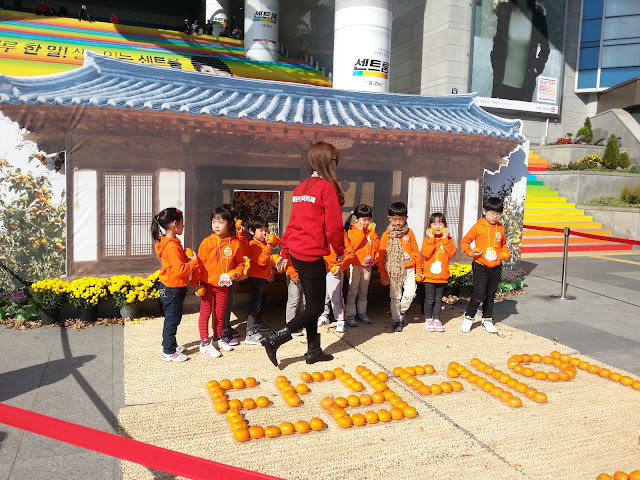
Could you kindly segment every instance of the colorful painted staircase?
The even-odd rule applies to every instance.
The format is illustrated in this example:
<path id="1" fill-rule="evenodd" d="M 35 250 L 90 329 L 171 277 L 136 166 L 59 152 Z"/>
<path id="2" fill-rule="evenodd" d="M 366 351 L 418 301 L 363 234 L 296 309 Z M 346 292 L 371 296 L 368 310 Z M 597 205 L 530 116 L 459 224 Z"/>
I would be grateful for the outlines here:
<path id="1" fill-rule="evenodd" d="M 603 236 L 612 236 L 612 230 L 602 229 L 601 222 L 594 222 L 592 216 L 585 215 L 584 210 L 577 210 L 574 203 L 567 203 L 566 198 L 558 196 L 558 192 L 552 192 L 549 186 L 544 186 L 543 181 L 535 177 L 535 172 L 547 170 L 547 161 L 530 151 L 528 170 L 524 216 L 524 224 L 544 227 L 561 228 L 568 227 L 572 230 Z M 562 254 L 564 246 L 564 234 L 559 232 L 550 232 L 538 230 L 524 229 L 521 247 L 522 257 L 551 254 Z M 569 253 L 589 252 L 593 253 L 632 250 L 632 245 L 621 244 L 575 236 L 571 235 L 569 241 Z"/>

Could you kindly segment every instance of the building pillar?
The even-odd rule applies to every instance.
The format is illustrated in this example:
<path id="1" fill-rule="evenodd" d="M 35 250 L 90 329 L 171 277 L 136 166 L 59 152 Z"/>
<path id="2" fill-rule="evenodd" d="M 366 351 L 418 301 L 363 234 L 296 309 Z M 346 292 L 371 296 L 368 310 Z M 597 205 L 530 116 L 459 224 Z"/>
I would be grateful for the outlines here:
<path id="1" fill-rule="evenodd" d="M 218 36 L 223 27 L 228 24 L 228 13 L 230 9 L 230 0 L 206 0 L 206 7 L 205 11 L 206 17 L 205 21 L 210 20 L 213 27 L 213 36 Z"/>
<path id="2" fill-rule="evenodd" d="M 255 61 L 278 62 L 279 42 L 279 0 L 245 0 L 244 37 L 245 56 Z"/>
<path id="3" fill-rule="evenodd" d="M 333 80 L 333 87 L 352 91 L 389 92 L 389 69 L 391 45 L 392 12 L 389 0 L 336 0 L 335 5 Z"/>

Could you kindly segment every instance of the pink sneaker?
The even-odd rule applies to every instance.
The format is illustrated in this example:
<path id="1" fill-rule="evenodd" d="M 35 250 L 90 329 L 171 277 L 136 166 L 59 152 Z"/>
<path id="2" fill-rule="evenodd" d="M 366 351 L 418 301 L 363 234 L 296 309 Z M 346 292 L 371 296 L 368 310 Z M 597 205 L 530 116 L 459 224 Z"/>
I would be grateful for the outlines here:
<path id="1" fill-rule="evenodd" d="M 172 354 L 168 354 L 162 353 L 161 358 L 164 361 L 183 362 L 187 360 L 188 358 L 187 356 L 183 354 L 176 351 Z"/>
<path id="2" fill-rule="evenodd" d="M 435 319 L 433 322 L 435 329 L 436 332 L 445 332 L 445 330 L 440 320 L 439 319 Z"/>
<path id="3" fill-rule="evenodd" d="M 427 331 L 431 332 L 435 332 L 436 330 L 436 328 L 433 319 L 430 318 L 425 321 L 425 327 Z"/>

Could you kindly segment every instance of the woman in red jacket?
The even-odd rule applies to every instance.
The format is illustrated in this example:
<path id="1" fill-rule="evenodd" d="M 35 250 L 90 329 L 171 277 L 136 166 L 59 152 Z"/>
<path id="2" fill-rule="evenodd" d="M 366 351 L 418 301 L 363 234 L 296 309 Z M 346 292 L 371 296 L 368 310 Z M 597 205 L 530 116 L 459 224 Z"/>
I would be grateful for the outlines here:
<path id="1" fill-rule="evenodd" d="M 332 356 L 323 352 L 320 346 L 320 336 L 317 330 L 317 319 L 323 313 L 326 290 L 326 270 L 323 256 L 329 255 L 331 245 L 337 256 L 337 260 L 341 262 L 344 257 L 344 232 L 341 207 L 344 203 L 344 195 L 339 185 L 335 172 L 339 159 L 339 152 L 333 145 L 323 142 L 317 142 L 311 148 L 308 155 L 310 176 L 294 190 L 291 217 L 281 241 L 281 255 L 275 267 L 281 272 L 285 270 L 290 259 L 298 273 L 306 299 L 305 309 L 299 313 L 283 328 L 263 338 L 262 342 L 272 363 L 277 366 L 276 352 L 279 346 L 292 339 L 291 333 L 305 327 L 307 334 L 308 350 L 305 356 L 307 364 L 332 360 Z"/>

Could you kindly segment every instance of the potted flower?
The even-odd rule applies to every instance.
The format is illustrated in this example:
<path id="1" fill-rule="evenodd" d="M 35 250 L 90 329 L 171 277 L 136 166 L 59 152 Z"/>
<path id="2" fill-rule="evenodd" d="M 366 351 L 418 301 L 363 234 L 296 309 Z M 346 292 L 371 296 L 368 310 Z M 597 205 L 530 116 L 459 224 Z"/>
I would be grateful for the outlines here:
<path id="1" fill-rule="evenodd" d="M 39 317 L 44 326 L 55 323 L 60 320 L 60 309 L 64 302 L 69 289 L 69 283 L 60 279 L 51 279 L 49 280 L 43 280 L 36 282 L 31 285 L 31 294 L 34 303 L 38 310 Z"/>
<path id="2" fill-rule="evenodd" d="M 97 319 L 97 309 L 99 301 L 107 297 L 108 293 L 109 279 L 105 278 L 85 277 L 72 281 L 69 285 L 68 298 L 70 303 L 81 310 L 81 319 L 90 322 L 95 322 Z"/>
<path id="3" fill-rule="evenodd" d="M 8 300 L 8 305 L 3 308 L 5 318 L 14 318 L 19 321 L 32 320 L 37 319 L 38 315 L 37 308 L 33 305 L 32 300 L 26 289 L 21 289 L 10 294 Z"/>
<path id="4" fill-rule="evenodd" d="M 524 285 L 523 281 L 526 276 L 526 272 L 524 270 L 516 268 L 506 268 L 502 270 L 501 280 L 498 286 L 498 293 L 505 293 L 514 290 L 518 290 L 523 289 Z"/>
<path id="5" fill-rule="evenodd" d="M 471 265 L 467 264 L 453 263 L 455 264 L 449 266 L 450 276 L 448 286 L 450 286 L 453 293 L 451 294 L 462 297 L 469 297 L 471 293 L 471 287 L 473 283 L 473 277 Z"/>
<path id="6" fill-rule="evenodd" d="M 120 314 L 123 319 L 129 319 L 139 317 L 139 304 L 150 297 L 150 293 L 154 286 L 154 282 L 151 278 L 133 277 L 126 275 L 119 276 L 115 276 L 110 279 L 109 291 L 113 297 L 115 303 L 120 309 Z"/>

